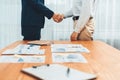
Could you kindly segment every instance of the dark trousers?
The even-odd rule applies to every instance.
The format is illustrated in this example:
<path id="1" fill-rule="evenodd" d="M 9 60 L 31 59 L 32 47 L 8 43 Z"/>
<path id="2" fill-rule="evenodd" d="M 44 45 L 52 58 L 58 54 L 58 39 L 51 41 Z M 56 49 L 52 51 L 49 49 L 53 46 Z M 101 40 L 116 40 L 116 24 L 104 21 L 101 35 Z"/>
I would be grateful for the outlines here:
<path id="1" fill-rule="evenodd" d="M 41 28 L 38 26 L 22 26 L 21 31 L 22 29 L 21 33 L 22 31 L 23 40 L 40 40 L 41 36 Z"/>

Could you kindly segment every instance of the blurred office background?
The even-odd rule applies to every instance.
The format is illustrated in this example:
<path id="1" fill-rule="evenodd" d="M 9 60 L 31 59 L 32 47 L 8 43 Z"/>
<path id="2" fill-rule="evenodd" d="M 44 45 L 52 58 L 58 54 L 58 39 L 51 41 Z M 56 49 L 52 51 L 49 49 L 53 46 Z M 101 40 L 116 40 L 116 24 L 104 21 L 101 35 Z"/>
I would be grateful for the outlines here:
<path id="1" fill-rule="evenodd" d="M 96 14 L 95 17 L 96 26 L 95 29 L 94 38 L 95 40 L 99 40 L 103 41 L 112 46 L 118 49 L 120 49 L 120 13 L 119 6 L 120 8 L 119 2 L 120 4 L 120 0 L 97 0 Z M 21 23 L 20 25 L 21 17 L 21 0 L 0 0 L 0 49 L 4 47 L 9 44 L 18 40 L 22 40 L 21 31 Z M 70 19 L 66 19 L 60 23 L 55 23 L 52 19 L 50 20 L 46 19 L 45 27 L 46 28 L 42 29 L 42 40 L 71 40 L 69 39 L 71 32 L 72 34 L 73 28 L 73 23 L 72 18 L 68 18 Z M 72 0 L 45 0 L 46 2 L 46 6 L 47 6 L 54 11 L 59 13 L 63 13 L 67 11 L 71 8 L 72 4 Z"/>

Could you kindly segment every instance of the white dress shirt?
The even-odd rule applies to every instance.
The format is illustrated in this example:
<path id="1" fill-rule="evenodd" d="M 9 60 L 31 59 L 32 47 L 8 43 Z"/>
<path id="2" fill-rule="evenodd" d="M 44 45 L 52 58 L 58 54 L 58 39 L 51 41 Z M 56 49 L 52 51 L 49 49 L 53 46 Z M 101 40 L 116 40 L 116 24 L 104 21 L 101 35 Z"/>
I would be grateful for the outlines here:
<path id="1" fill-rule="evenodd" d="M 72 9 L 68 11 L 68 12 L 64 14 L 64 18 L 66 18 L 74 16 L 79 16 L 79 19 L 75 27 L 75 32 L 79 33 L 83 28 L 85 24 L 86 24 L 89 19 L 89 18 L 94 16 L 95 4 L 95 0 L 73 0 L 73 5 Z"/>

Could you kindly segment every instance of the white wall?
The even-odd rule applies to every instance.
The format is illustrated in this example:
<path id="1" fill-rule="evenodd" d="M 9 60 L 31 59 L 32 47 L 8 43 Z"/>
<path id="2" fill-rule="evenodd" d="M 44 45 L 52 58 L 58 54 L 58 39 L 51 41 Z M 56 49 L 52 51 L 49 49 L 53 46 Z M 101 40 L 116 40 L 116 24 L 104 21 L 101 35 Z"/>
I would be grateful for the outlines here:
<path id="1" fill-rule="evenodd" d="M 4 47 L 9 44 L 13 42 L 18 40 L 22 40 L 21 31 L 21 0 L 0 0 L 0 48 Z M 45 26 L 44 30 L 43 28 L 42 31 L 42 38 L 40 39 L 45 40 L 68 40 L 71 33 L 73 29 L 72 28 L 72 19 L 67 19 L 65 20 L 61 23 L 55 23 L 52 19 L 50 20 L 46 19 Z M 59 0 L 45 0 L 46 2 L 46 6 L 53 10 L 53 11 L 58 13 L 62 13 L 66 11 L 70 8 L 71 4 L 71 1 L 68 2 L 68 0 L 64 0 L 64 2 L 61 0 L 57 1 Z M 66 4 L 66 7 L 62 7 L 60 6 L 65 6 Z M 67 4 L 68 3 L 70 4 Z"/>
<path id="2" fill-rule="evenodd" d="M 0 47 L 3 47 L 11 43 L 12 42 L 13 42 L 17 40 L 21 39 L 20 32 L 20 23 L 21 15 L 20 17 L 21 13 L 21 7 L 20 3 L 21 4 L 20 0 L 0 0 Z"/>
<path id="3" fill-rule="evenodd" d="M 94 35 L 94 39 L 100 40 L 105 42 L 119 49 L 120 49 L 120 13 L 120 8 L 119 10 L 120 4 L 119 6 L 120 0 L 97 0 L 98 2 L 97 6 L 95 19 L 96 21 L 95 31 Z M 22 40 L 21 31 L 21 24 L 20 26 L 21 20 L 21 0 L 0 0 L 0 48 L 4 47 L 9 44 L 17 40 Z M 56 23 L 52 20 L 50 20 L 46 19 L 45 27 L 46 28 L 42 29 L 42 40 L 69 40 L 70 34 L 71 34 L 73 30 L 72 25 L 73 27 L 73 22 L 71 18 L 67 19 L 66 19 L 60 23 Z M 58 13 L 63 13 L 67 11 L 71 8 L 72 4 L 72 0 L 45 0 L 46 2 L 46 4 L 49 8 Z"/>

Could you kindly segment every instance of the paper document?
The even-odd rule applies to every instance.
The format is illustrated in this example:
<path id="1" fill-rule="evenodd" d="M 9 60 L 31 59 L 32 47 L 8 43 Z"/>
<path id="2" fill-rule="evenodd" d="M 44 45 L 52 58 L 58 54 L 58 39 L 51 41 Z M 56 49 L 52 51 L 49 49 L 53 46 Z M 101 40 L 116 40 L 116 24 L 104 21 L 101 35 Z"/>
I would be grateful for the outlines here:
<path id="1" fill-rule="evenodd" d="M 45 56 L 0 56 L 0 63 L 4 63 L 2 62 L 7 63 L 17 63 L 21 62 L 19 63 L 23 62 L 21 63 L 27 63 L 25 62 L 30 63 L 40 63 L 41 61 L 41 63 L 45 62 Z"/>
<path id="2" fill-rule="evenodd" d="M 62 52 L 72 52 L 73 53 L 74 52 L 79 53 L 86 52 L 84 53 L 89 53 L 89 50 L 81 45 L 82 44 L 52 44 L 51 46 L 51 50 L 53 53 Z"/>
<path id="3" fill-rule="evenodd" d="M 87 80 L 96 78 L 96 75 L 94 74 L 92 74 L 76 70 L 77 69 L 70 68 L 62 65 L 56 64 L 51 64 L 49 65 L 43 65 L 38 67 L 34 67 L 26 68 L 22 69 L 22 71 L 27 73 L 30 74 L 29 76 L 33 75 L 34 76 L 42 80 Z"/>
<path id="4" fill-rule="evenodd" d="M 44 54 L 45 52 L 45 50 L 44 49 L 40 49 L 40 46 L 36 45 L 30 45 L 23 44 L 19 45 L 13 49 L 9 49 L 3 52 L 2 54 Z"/>
<path id="5" fill-rule="evenodd" d="M 80 55 L 82 54 L 72 53 L 63 53 L 65 54 L 57 53 L 52 53 L 52 59 L 53 63 L 58 63 L 71 62 L 76 62 L 87 63 L 87 60 L 83 57 L 85 56 Z"/>

